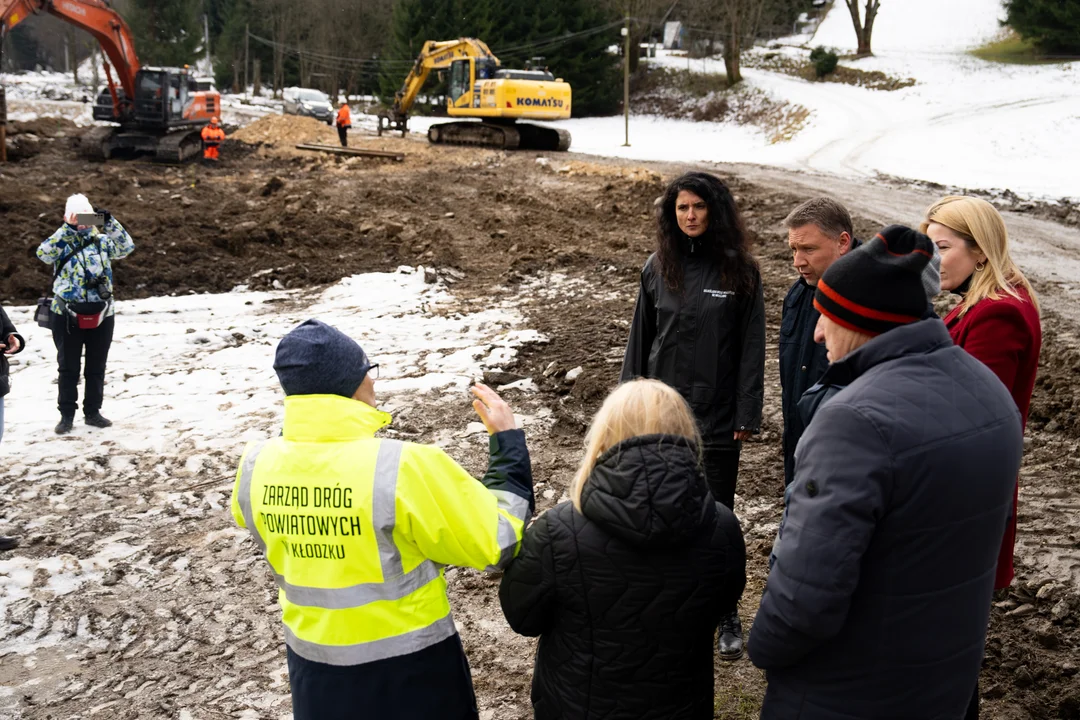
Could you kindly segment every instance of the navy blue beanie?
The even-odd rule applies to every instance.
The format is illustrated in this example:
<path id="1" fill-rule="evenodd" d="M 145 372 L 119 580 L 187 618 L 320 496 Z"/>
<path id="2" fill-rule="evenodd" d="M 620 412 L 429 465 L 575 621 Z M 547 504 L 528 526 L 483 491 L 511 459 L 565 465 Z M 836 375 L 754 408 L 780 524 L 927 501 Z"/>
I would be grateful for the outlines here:
<path id="1" fill-rule="evenodd" d="M 276 349 L 274 368 L 286 395 L 303 395 L 330 394 L 352 398 L 372 366 L 363 350 L 354 340 L 335 328 L 318 320 L 310 319 L 299 325 L 282 338 Z"/>

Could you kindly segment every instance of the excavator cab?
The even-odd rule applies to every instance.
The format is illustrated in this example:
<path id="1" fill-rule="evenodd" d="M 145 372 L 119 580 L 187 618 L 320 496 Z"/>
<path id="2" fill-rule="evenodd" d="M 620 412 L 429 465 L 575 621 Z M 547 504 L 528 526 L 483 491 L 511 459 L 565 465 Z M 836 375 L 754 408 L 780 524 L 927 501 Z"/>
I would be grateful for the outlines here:
<path id="1" fill-rule="evenodd" d="M 206 124 L 210 118 L 220 113 L 220 95 L 215 91 L 199 90 L 197 82 L 186 68 L 143 67 L 136 73 L 134 102 L 132 108 L 127 102 L 123 89 L 119 87 L 115 88 L 118 95 L 119 116 L 109 88 L 104 88 L 97 97 L 93 111 L 93 119 L 128 124 L 133 123 L 145 129 L 169 130 L 182 127 Z"/>

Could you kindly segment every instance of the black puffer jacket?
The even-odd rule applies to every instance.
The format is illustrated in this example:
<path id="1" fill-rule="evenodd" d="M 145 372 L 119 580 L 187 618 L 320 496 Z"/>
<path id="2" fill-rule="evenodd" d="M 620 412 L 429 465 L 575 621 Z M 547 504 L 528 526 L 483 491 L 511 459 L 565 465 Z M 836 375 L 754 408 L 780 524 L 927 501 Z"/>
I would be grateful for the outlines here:
<path id="1" fill-rule="evenodd" d="M 520 554 L 505 573 L 500 589 L 501 606 L 511 626 L 520 634 L 540 637 L 533 678 L 532 699 L 536 720 L 704 719 L 713 717 L 713 639 L 722 608 L 735 606 L 745 586 L 745 548 L 737 519 L 709 495 L 692 443 L 683 438 L 651 434 L 629 440 L 602 454 L 582 493 L 583 515 L 567 501 L 540 516 L 525 534 Z"/>
<path id="2" fill-rule="evenodd" d="M 13 324 L 1 306 L 0 309 L 0 342 L 6 343 L 9 335 L 15 335 L 19 341 L 19 353 L 25 346 L 25 341 L 23 337 L 18 334 Z M 10 391 L 9 368 L 9 361 L 3 350 L 0 350 L 0 397 L 6 396 Z"/>
<path id="3" fill-rule="evenodd" d="M 881 334 L 830 366 L 822 381 L 821 402 L 797 450 L 796 473 L 774 551 L 775 559 L 747 645 L 753 663 L 767 672 L 768 685 L 761 716 L 763 720 L 957 720 L 963 718 L 980 669 L 1001 539 L 1009 515 L 1022 451 L 1020 415 L 1009 393 L 988 368 L 954 345 L 942 321 L 928 318 Z M 834 383 L 845 386 L 830 397 L 827 388 Z"/>
<path id="4" fill-rule="evenodd" d="M 706 444 L 735 445 L 733 433 L 738 430 L 759 431 L 762 417 L 765 347 L 765 316 L 762 282 L 758 274 L 752 294 L 738 294 L 722 289 L 720 268 L 701 252 L 685 254 L 683 293 L 670 293 L 659 272 L 655 254 L 648 259 L 641 273 L 640 286 L 621 376 L 622 381 L 643 377 L 658 379 L 679 391 L 691 406 Z"/>

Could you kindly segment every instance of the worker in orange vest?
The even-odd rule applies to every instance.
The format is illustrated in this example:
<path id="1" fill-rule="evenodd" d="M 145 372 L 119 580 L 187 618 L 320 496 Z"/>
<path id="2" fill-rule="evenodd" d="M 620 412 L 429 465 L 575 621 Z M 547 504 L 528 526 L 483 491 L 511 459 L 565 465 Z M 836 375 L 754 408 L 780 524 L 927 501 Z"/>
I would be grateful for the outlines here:
<path id="1" fill-rule="evenodd" d="M 203 159 L 215 161 L 219 160 L 219 146 L 225 139 L 225 132 L 219 125 L 219 118 L 215 116 L 211 118 L 210 124 L 202 129 L 201 135 L 204 149 Z"/>
<path id="2" fill-rule="evenodd" d="M 347 132 L 351 125 L 351 114 L 347 102 L 343 102 L 336 116 L 336 123 L 340 142 L 343 147 L 347 147 Z"/>

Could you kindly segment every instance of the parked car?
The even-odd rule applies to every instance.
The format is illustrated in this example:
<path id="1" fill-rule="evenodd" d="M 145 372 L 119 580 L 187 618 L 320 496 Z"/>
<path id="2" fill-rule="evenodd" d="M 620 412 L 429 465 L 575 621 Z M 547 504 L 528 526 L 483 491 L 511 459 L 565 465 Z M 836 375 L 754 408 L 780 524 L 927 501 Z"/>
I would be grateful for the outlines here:
<path id="1" fill-rule="evenodd" d="M 332 125 L 334 120 L 334 110 L 328 95 L 320 91 L 306 88 L 287 88 L 283 94 L 283 111 L 287 114 L 292 114 L 312 117 Z"/>

